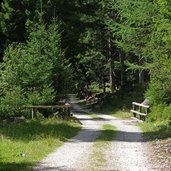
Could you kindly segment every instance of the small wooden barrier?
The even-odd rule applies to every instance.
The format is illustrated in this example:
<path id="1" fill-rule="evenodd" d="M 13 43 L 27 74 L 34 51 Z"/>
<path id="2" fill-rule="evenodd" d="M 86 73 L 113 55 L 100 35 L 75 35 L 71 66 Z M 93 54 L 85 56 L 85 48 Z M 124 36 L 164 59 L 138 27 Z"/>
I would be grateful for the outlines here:
<path id="1" fill-rule="evenodd" d="M 59 109 L 63 109 L 64 113 L 65 111 L 68 117 L 72 116 L 71 115 L 70 110 L 71 112 L 71 105 L 68 103 L 64 104 L 66 105 L 53 105 L 41 106 L 37 105 L 29 106 L 27 107 L 31 109 L 31 115 L 32 119 L 33 119 L 37 109 L 49 109 L 47 108 L 55 109 L 53 108 Z"/>
<path id="2" fill-rule="evenodd" d="M 144 119 L 144 121 L 149 111 L 149 107 L 150 106 L 139 103 L 134 102 L 132 103 L 133 107 L 132 105 L 132 110 L 129 110 L 133 113 L 134 117 L 137 117 L 138 114 L 140 117 L 140 119 Z"/>

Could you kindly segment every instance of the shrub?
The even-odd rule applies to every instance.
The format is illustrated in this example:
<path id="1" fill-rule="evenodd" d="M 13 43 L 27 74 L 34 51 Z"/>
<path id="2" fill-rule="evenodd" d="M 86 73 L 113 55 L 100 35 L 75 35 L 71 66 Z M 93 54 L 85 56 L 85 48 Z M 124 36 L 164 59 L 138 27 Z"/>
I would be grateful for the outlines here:
<path id="1" fill-rule="evenodd" d="M 171 119 L 171 105 L 168 105 L 170 106 L 165 107 L 163 111 L 163 117 L 164 119 L 169 121 L 170 123 Z"/>
<path id="2" fill-rule="evenodd" d="M 56 92 L 55 87 L 53 83 L 54 80 L 60 84 L 62 84 L 59 81 L 61 69 L 64 65 L 63 53 L 61 52 L 60 45 L 60 35 L 58 26 L 55 20 L 53 23 L 46 27 L 45 25 L 41 23 L 35 24 L 29 32 L 29 37 L 26 43 L 15 43 L 9 46 L 6 50 L 3 63 L 0 66 L 0 106 L 1 116 L 19 116 L 23 114 L 27 115 L 27 110 L 23 108 L 28 105 L 37 105 L 53 103 L 55 99 Z"/>
<path id="3" fill-rule="evenodd" d="M 55 98 L 55 94 L 54 89 L 50 86 L 45 86 L 47 87 L 43 87 L 42 89 L 40 88 L 37 90 L 28 91 L 27 94 L 27 104 L 38 105 L 48 104 L 52 104 Z"/>
<path id="4" fill-rule="evenodd" d="M 167 106 L 169 105 L 163 104 L 156 104 L 158 105 L 154 105 L 152 108 L 152 111 L 149 115 L 149 121 L 158 121 L 156 120 L 161 121 L 169 121 L 170 123 L 171 117 L 171 105 Z"/>
<path id="5" fill-rule="evenodd" d="M 7 117 L 12 116 L 19 116 L 24 115 L 22 114 L 26 112 L 25 106 L 26 102 L 25 96 L 24 98 L 23 94 L 23 90 L 22 89 L 18 87 L 14 87 L 14 88 L 5 92 L 5 93 L 6 94 L 1 96 L 0 107 L 0 115 L 3 116 Z"/>

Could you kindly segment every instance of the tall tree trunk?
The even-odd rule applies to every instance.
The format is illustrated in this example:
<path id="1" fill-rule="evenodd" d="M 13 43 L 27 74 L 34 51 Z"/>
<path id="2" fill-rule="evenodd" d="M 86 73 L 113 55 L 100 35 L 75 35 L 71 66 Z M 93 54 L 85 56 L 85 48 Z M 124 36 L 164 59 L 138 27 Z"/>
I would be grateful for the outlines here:
<path id="1" fill-rule="evenodd" d="M 140 85 L 144 85 L 144 71 L 140 70 L 142 71 L 139 71 L 139 83 Z M 141 56 L 139 54 L 138 62 L 141 67 L 143 64 L 143 60 Z"/>
<path id="2" fill-rule="evenodd" d="M 125 81 L 125 66 L 124 62 L 125 58 L 122 52 L 120 50 L 119 54 L 120 62 L 120 75 L 121 73 L 120 78 L 120 83 L 121 89 L 124 89 Z"/>
<path id="3" fill-rule="evenodd" d="M 105 95 L 106 91 L 106 83 L 104 79 L 103 80 L 103 92 Z"/>
<path id="4" fill-rule="evenodd" d="M 108 42 L 108 48 L 109 62 L 110 77 L 110 87 L 112 94 L 115 90 L 115 80 L 114 65 L 114 61 L 112 57 L 112 47 L 111 42 L 111 38 L 109 35 Z"/>

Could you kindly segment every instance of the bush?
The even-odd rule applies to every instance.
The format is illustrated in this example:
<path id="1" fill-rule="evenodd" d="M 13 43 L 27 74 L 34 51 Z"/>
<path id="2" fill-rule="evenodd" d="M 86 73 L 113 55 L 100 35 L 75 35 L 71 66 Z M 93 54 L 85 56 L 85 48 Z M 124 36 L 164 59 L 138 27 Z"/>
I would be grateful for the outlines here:
<path id="1" fill-rule="evenodd" d="M 52 104 L 55 98 L 55 96 L 54 89 L 50 86 L 45 86 L 47 87 L 43 87 L 41 90 L 39 87 L 39 90 L 28 91 L 27 94 L 27 103 L 30 104 L 35 105 Z"/>
<path id="2" fill-rule="evenodd" d="M 27 111 L 25 106 L 32 105 L 52 104 L 54 102 L 56 93 L 57 93 L 54 84 L 54 80 L 60 84 L 59 79 L 62 74 L 61 73 L 62 68 L 65 61 L 63 58 L 63 54 L 60 48 L 60 35 L 58 26 L 55 20 L 53 23 L 46 27 L 45 25 L 41 23 L 35 24 L 32 28 L 29 33 L 29 37 L 26 43 L 15 43 L 9 46 L 6 51 L 3 60 L 4 60 L 0 67 L 0 109 L 1 115 L 6 117 L 11 116 L 16 116 L 27 115 Z"/>
<path id="3" fill-rule="evenodd" d="M 170 123 L 171 119 L 171 105 L 168 105 L 170 106 L 165 107 L 163 111 L 163 117 L 164 119 L 169 121 Z"/>
<path id="4" fill-rule="evenodd" d="M 152 108 L 152 111 L 149 115 L 149 121 L 169 121 L 170 123 L 171 119 L 171 105 L 167 106 L 166 104 L 156 104 L 158 105 L 154 105 Z"/>
<path id="5" fill-rule="evenodd" d="M 10 117 L 15 116 L 21 116 L 26 112 L 25 103 L 26 105 L 26 100 L 24 96 L 23 97 L 23 92 L 20 87 L 15 87 L 11 90 L 9 90 L 5 92 L 5 95 L 1 96 L 0 107 L 0 115 L 4 117 L 4 116 L 7 117 L 12 116 Z"/>

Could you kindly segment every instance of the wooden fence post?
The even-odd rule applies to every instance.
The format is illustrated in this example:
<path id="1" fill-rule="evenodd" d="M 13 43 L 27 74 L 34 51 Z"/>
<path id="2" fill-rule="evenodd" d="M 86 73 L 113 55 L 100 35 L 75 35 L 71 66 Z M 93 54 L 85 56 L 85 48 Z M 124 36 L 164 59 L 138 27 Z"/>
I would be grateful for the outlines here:
<path id="1" fill-rule="evenodd" d="M 32 120 L 34 117 L 34 108 L 33 107 L 31 108 L 32 114 Z"/>

